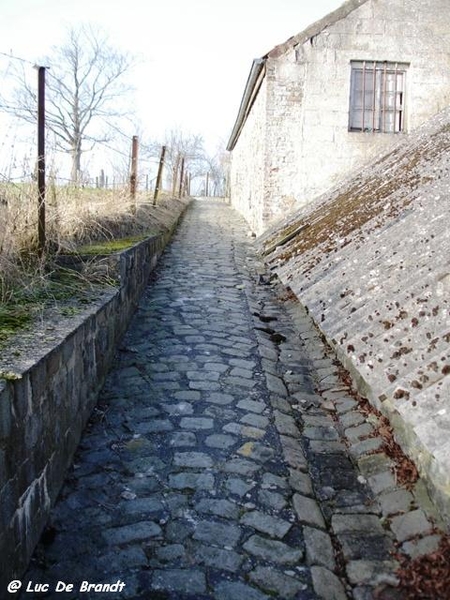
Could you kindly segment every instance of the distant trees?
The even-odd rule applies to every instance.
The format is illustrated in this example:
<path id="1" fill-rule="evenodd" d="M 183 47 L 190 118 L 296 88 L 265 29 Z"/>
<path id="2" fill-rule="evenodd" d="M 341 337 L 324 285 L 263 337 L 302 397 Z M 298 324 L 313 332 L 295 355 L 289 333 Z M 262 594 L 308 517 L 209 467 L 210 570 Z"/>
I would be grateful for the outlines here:
<path id="1" fill-rule="evenodd" d="M 119 118 L 122 118 L 131 111 L 122 108 L 124 97 L 130 90 L 124 80 L 125 74 L 131 69 L 133 62 L 132 57 L 115 49 L 110 43 L 106 34 L 88 25 L 68 30 L 67 40 L 59 47 L 54 48 L 53 53 L 41 61 L 42 65 L 50 67 L 46 81 L 46 126 L 54 135 L 59 149 L 70 154 L 71 160 L 71 181 L 76 184 L 80 181 L 82 154 L 100 142 L 108 142 L 112 135 L 111 124 Z M 30 122 L 36 122 L 36 106 L 37 102 L 35 82 L 30 83 L 24 75 L 19 80 L 19 84 L 14 93 L 14 114 Z"/>
<path id="2" fill-rule="evenodd" d="M 166 146 L 165 163 L 165 187 L 175 192 L 179 185 L 181 161 L 184 157 L 184 171 L 189 173 L 191 184 L 191 192 L 194 194 L 205 195 L 205 179 L 208 172 L 209 189 L 210 195 L 225 195 L 225 183 L 228 170 L 227 153 L 223 150 L 218 149 L 214 155 L 210 155 L 205 148 L 202 135 L 183 132 L 180 128 L 174 128 L 166 133 L 162 140 L 150 142 L 147 146 L 147 153 L 156 158 L 159 154 L 162 145 Z"/>

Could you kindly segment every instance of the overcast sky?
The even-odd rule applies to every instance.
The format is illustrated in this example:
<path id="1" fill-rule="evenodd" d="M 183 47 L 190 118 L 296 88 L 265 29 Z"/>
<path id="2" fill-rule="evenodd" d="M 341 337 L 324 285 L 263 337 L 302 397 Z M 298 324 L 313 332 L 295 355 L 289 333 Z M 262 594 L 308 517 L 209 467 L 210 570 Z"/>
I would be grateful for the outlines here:
<path id="1" fill-rule="evenodd" d="M 65 0 L 0 0 L 0 52 L 21 57 L 35 63 L 64 40 L 66 28 L 81 22 L 98 24 L 108 33 L 115 46 L 139 56 L 140 64 L 134 71 L 133 83 L 136 88 L 136 106 L 142 129 L 149 138 L 160 139 L 166 130 L 179 127 L 184 131 L 203 135 L 208 148 L 212 150 L 222 140 L 225 145 L 233 126 L 252 61 L 342 4 L 340 0 Z M 0 55 L 0 84 L 4 81 L 8 60 Z"/>

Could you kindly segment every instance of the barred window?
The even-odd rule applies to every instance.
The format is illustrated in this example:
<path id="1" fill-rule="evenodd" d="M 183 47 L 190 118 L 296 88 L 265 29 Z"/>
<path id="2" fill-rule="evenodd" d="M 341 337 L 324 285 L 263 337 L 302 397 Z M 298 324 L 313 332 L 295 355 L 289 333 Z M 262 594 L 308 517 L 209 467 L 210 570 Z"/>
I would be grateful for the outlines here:
<path id="1" fill-rule="evenodd" d="M 407 64 L 403 63 L 378 62 L 373 61 L 351 61 L 351 79 L 349 125 L 349 131 L 356 131 L 390 133 L 397 133 L 405 131 L 405 93 Z"/>

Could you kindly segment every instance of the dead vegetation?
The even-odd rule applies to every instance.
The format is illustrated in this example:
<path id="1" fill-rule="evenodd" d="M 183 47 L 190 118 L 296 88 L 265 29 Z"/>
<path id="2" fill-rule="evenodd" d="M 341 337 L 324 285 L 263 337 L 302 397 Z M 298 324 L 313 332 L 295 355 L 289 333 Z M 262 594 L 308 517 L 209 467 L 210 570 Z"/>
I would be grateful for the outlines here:
<path id="1" fill-rule="evenodd" d="M 100 253 L 98 248 L 89 249 L 95 243 L 100 243 L 105 255 L 131 245 L 139 240 L 168 230 L 187 201 L 161 195 L 157 205 L 153 207 L 153 198 L 142 192 L 137 198 L 137 202 L 131 202 L 128 190 L 112 190 L 49 186 L 47 190 L 46 207 L 46 227 L 47 245 L 43 256 L 37 250 L 37 194 L 35 185 L 0 183 L 0 344 L 12 334 L 25 327 L 45 305 L 65 302 L 75 299 L 79 302 L 85 302 L 88 294 L 97 298 L 99 288 L 116 284 L 106 272 L 102 274 L 98 269 L 87 269 L 82 273 L 77 273 L 61 267 L 58 260 L 61 255 L 82 253 L 91 254 Z"/>

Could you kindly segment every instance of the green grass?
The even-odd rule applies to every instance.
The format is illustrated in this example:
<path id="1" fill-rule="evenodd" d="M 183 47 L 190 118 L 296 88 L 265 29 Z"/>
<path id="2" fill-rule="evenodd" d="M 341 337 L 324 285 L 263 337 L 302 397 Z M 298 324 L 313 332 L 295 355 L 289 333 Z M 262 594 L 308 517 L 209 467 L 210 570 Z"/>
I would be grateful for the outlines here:
<path id="1" fill-rule="evenodd" d="M 18 331 L 26 328 L 31 324 L 32 318 L 30 311 L 26 306 L 18 305 L 10 305 L 0 304 L 0 346 L 12 335 Z"/>
<path id="2" fill-rule="evenodd" d="M 55 267 L 52 271 L 30 273 L 26 283 L 22 282 L 21 286 L 11 291 L 7 302 L 0 302 L 0 348 L 6 344 L 13 335 L 20 331 L 28 329 L 32 326 L 35 317 L 48 307 L 56 307 L 62 316 L 74 316 L 85 306 L 97 300 L 104 289 L 112 284 L 111 280 L 91 282 L 88 276 L 84 276 L 73 270 L 59 267 Z"/>
<path id="3" fill-rule="evenodd" d="M 156 234 L 156 232 L 147 232 L 147 233 L 139 235 L 97 242 L 77 247 L 76 253 L 82 255 L 110 255 L 124 250 Z"/>

